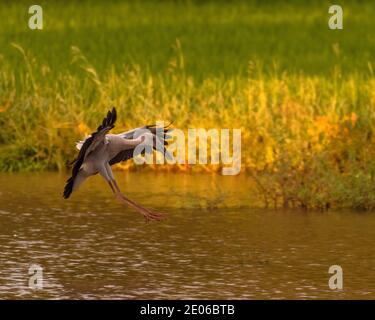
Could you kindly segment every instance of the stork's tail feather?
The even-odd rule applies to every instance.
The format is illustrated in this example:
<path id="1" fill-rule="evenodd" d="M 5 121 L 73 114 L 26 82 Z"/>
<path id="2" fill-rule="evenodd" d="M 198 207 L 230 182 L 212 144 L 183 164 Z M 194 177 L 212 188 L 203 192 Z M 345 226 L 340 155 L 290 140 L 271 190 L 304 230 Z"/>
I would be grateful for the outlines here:
<path id="1" fill-rule="evenodd" d="M 74 181 L 73 177 L 72 177 L 68 179 L 64 189 L 63 197 L 66 199 L 70 196 L 73 190 Z"/>

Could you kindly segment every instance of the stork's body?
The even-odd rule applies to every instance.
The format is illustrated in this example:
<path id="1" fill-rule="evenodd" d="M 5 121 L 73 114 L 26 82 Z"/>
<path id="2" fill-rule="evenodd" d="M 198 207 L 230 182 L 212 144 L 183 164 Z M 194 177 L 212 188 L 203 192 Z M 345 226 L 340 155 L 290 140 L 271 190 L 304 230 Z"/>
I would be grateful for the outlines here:
<path id="1" fill-rule="evenodd" d="M 156 134 L 156 128 L 152 126 L 147 126 L 118 134 L 109 134 L 108 132 L 113 128 L 117 117 L 115 107 L 112 112 L 108 112 L 107 117 L 103 119 L 102 123 L 94 133 L 83 141 L 78 142 L 77 147 L 80 151 L 78 156 L 74 162 L 74 166 L 72 172 L 72 177 L 68 179 L 64 192 L 64 198 L 69 198 L 70 194 L 74 191 L 89 177 L 98 173 L 106 180 L 117 199 L 123 203 L 143 214 L 146 219 L 150 219 L 159 220 L 162 216 L 161 214 L 143 207 L 123 195 L 118 186 L 112 172 L 111 165 L 123 161 L 125 161 L 133 157 L 135 148 L 142 143 L 148 138 L 152 141 L 152 145 L 155 149 L 157 139 L 162 146 L 166 145 L 165 138 L 165 127 L 163 130 L 163 136 L 159 138 Z M 166 152 L 164 146 L 162 151 Z"/>

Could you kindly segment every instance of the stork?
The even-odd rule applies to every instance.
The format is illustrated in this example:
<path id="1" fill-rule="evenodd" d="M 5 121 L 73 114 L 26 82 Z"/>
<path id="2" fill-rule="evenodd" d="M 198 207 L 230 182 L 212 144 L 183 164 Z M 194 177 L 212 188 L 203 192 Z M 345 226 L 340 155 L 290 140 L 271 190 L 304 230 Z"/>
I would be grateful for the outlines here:
<path id="1" fill-rule="evenodd" d="M 137 146 L 144 142 L 146 138 L 151 138 L 153 149 L 157 150 L 156 145 L 161 145 L 164 156 L 168 156 L 168 152 L 165 147 L 167 143 L 166 139 L 171 138 L 167 134 L 167 127 L 162 128 L 162 135 L 157 134 L 156 126 L 148 125 L 118 134 L 109 134 L 109 131 L 114 128 L 117 117 L 116 109 L 113 107 L 112 111 L 108 111 L 107 115 L 99 126 L 96 131 L 82 141 L 79 141 L 76 146 L 79 150 L 79 154 L 73 162 L 72 175 L 67 181 L 64 189 L 63 196 L 66 199 L 89 177 L 98 173 L 106 180 L 112 191 L 116 199 L 123 204 L 132 208 L 143 215 L 146 220 L 162 220 L 163 214 L 149 209 L 142 206 L 125 196 L 120 190 L 112 172 L 111 166 L 122 161 L 128 160 L 134 157 L 134 152 Z"/>

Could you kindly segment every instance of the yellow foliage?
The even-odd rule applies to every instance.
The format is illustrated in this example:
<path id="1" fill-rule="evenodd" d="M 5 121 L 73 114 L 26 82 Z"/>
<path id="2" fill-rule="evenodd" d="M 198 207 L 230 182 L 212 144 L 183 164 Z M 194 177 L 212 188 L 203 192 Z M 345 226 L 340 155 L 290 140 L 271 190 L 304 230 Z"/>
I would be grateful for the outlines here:
<path id="1" fill-rule="evenodd" d="M 91 130 L 90 129 L 84 122 L 80 122 L 77 127 L 77 129 L 78 133 L 82 136 L 86 136 L 90 134 Z"/>

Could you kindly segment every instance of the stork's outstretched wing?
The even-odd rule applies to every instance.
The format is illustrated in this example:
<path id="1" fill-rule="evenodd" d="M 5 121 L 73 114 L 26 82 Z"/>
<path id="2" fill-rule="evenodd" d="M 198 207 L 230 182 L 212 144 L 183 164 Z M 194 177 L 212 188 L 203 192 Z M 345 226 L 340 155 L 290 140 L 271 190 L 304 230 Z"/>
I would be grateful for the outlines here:
<path id="1" fill-rule="evenodd" d="M 156 129 L 158 128 L 154 125 L 148 125 L 125 132 L 117 135 L 125 139 L 133 139 L 138 138 L 139 133 L 141 133 L 147 130 L 152 133 L 153 137 L 153 149 L 157 151 L 157 140 L 163 148 L 163 152 L 165 157 L 169 158 L 169 153 L 164 146 L 168 145 L 168 140 L 172 138 L 171 136 L 167 134 L 170 124 L 162 128 L 162 134 L 158 133 L 158 135 Z M 135 147 L 130 149 L 120 151 L 120 152 L 109 161 L 110 166 L 111 165 L 124 161 L 131 159 L 134 155 L 134 151 Z"/>
<path id="2" fill-rule="evenodd" d="M 78 155 L 76 159 L 71 163 L 74 164 L 72 171 L 72 175 L 67 181 L 63 194 L 64 198 L 68 198 L 72 192 L 73 188 L 74 182 L 77 176 L 85 158 L 94 150 L 100 145 L 105 142 L 104 141 L 105 134 L 109 132 L 114 126 L 117 116 L 116 109 L 113 107 L 112 111 L 108 111 L 107 116 L 103 119 L 102 124 L 98 126 L 97 131 L 91 134 L 83 143 L 81 147 Z"/>

